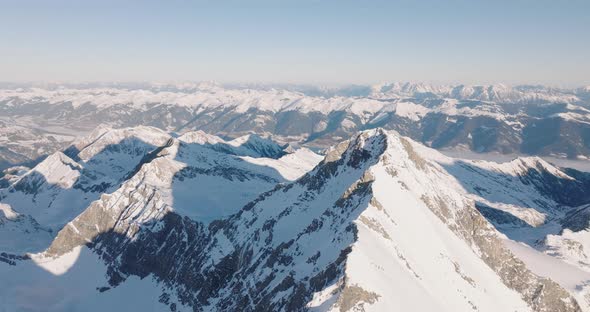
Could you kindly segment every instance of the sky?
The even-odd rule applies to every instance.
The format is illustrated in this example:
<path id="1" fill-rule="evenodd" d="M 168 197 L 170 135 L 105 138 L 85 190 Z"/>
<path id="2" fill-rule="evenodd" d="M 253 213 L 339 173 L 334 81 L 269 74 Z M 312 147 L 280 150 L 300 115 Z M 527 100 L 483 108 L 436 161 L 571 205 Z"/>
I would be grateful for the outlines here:
<path id="1" fill-rule="evenodd" d="M 0 0 L 0 82 L 49 81 L 77 82 L 110 81 L 206 81 L 251 83 L 366 84 L 388 81 L 412 81 L 479 84 L 494 83 L 521 84 L 542 84 L 567 87 L 590 85 L 590 0 L 505 0 L 361 1 L 308 1 L 231 1 L 71 0 Z"/>

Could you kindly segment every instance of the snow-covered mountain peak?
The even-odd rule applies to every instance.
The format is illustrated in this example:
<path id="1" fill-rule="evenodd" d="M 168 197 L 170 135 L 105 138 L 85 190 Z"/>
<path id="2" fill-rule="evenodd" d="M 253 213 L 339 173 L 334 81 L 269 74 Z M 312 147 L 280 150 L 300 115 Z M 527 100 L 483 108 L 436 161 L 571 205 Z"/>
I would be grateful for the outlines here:
<path id="1" fill-rule="evenodd" d="M 183 133 L 183 134 L 177 138 L 182 142 L 190 144 L 198 144 L 202 145 L 209 144 L 217 144 L 225 141 L 219 137 L 206 133 L 200 129 L 196 131 L 191 131 Z"/>
<path id="2" fill-rule="evenodd" d="M 379 157 L 387 147 L 386 139 L 387 141 L 388 132 L 380 128 L 363 131 L 348 140 L 342 142 L 326 150 L 325 156 L 321 163 L 322 165 L 337 166 L 342 164 L 356 168 L 364 167 L 364 162 L 373 161 L 379 158 Z"/>
<path id="3" fill-rule="evenodd" d="M 78 158 L 86 162 L 97 156 L 100 153 L 125 151 L 132 154 L 140 155 L 153 148 L 164 144 L 170 139 L 170 135 L 164 131 L 154 127 L 141 126 L 137 127 L 115 129 L 103 128 L 94 132 L 88 137 L 82 139 L 74 144 L 77 150 L 74 152 Z"/>
<path id="4" fill-rule="evenodd" d="M 80 171 L 82 166 L 61 152 L 57 152 L 49 156 L 18 180 L 16 187 L 21 189 L 26 192 L 39 192 L 42 185 L 53 185 L 65 189 L 71 188 L 80 175 Z M 33 189 L 28 189 L 29 186 Z"/>
<path id="5" fill-rule="evenodd" d="M 566 179 L 573 179 L 558 168 L 554 165 L 539 157 L 535 156 L 529 156 L 525 157 L 518 157 L 505 166 L 509 168 L 511 164 L 514 169 L 514 174 L 525 173 L 531 170 L 535 170 L 541 173 L 545 172 L 558 177 Z"/>
<path id="6" fill-rule="evenodd" d="M 149 84 L 150 88 L 159 91 L 172 91 L 195 92 L 199 91 L 208 92 L 216 92 L 220 90 L 223 90 L 223 86 L 219 83 L 214 81 L 204 81 L 200 82 L 175 82 L 177 83 L 169 82 L 155 82 Z"/>
<path id="7" fill-rule="evenodd" d="M 445 310 L 467 309 L 474 305 L 483 310 L 498 309 L 498 303 L 487 296 L 509 298 L 503 303 L 506 309 L 524 309 L 531 301 L 530 292 L 542 285 L 547 289 L 546 297 L 535 304 L 535 310 L 559 309 L 576 311 L 578 305 L 559 285 L 536 276 L 526 269 L 511 275 L 501 273 L 510 268 L 522 267 L 522 263 L 501 245 L 500 235 L 477 211 L 474 201 L 454 175 L 436 161 L 441 156 L 428 157 L 429 148 L 418 148 L 418 144 L 394 132 L 376 129 L 363 132 L 329 150 L 324 160 L 311 172 L 299 180 L 296 186 L 287 186 L 266 194 L 245 208 L 241 216 L 248 219 L 239 222 L 249 224 L 250 215 L 255 228 L 258 224 L 271 233 L 265 242 L 289 255 L 292 262 L 296 262 L 303 244 L 313 237 L 315 244 L 330 247 L 322 249 L 315 255 L 307 248 L 303 258 L 312 256 L 314 264 L 329 263 L 337 267 L 345 261 L 334 287 L 317 288 L 307 307 L 318 307 L 326 304 L 337 310 L 352 292 L 363 293 L 362 298 L 355 298 L 352 305 L 378 310 L 395 305 L 409 308 L 418 306 L 416 301 L 419 297 L 421 309 L 434 308 Z M 412 301 L 401 297 L 384 276 L 388 276 L 393 271 L 398 278 L 404 275 L 404 294 L 411 293 Z M 442 275 L 456 279 L 458 289 L 471 293 L 469 303 L 453 289 L 444 289 Z M 345 230 L 350 227 L 349 221 L 355 225 L 354 235 L 348 249 L 341 250 L 339 258 L 335 244 L 343 249 L 350 238 Z M 272 211 L 272 207 L 278 202 L 296 200 L 284 211 Z M 441 284 L 435 294 L 423 290 Z M 298 223 L 307 230 L 296 236 Z M 422 237 L 428 244 L 417 243 L 412 237 Z M 438 296 L 450 304 L 442 309 Z M 321 236 L 333 239 L 328 245 Z M 289 237 L 297 238 L 285 245 Z M 276 233 L 273 228 L 285 230 Z"/>
<path id="8" fill-rule="evenodd" d="M 239 137 L 234 139 L 229 142 L 229 144 L 236 146 L 240 146 L 246 143 L 246 142 L 250 142 L 254 144 L 267 144 L 268 142 L 272 142 L 272 141 L 265 139 L 258 135 L 253 133 L 251 133 Z"/>
<path id="9" fill-rule="evenodd" d="M 229 141 L 227 141 L 217 136 L 208 134 L 202 131 L 190 131 L 181 135 L 178 139 L 185 144 L 195 144 L 207 147 L 222 152 L 240 156 L 273 158 L 277 159 L 286 154 L 281 146 L 272 140 L 263 138 L 255 134 L 248 134 Z"/>
<path id="10" fill-rule="evenodd" d="M 479 101 L 498 104 L 507 103 L 517 104 L 538 103 L 574 103 L 580 101 L 573 90 L 564 90 L 541 86 L 509 86 L 501 83 L 485 85 L 467 85 L 463 84 L 453 85 L 440 85 L 424 83 L 397 83 L 384 83 L 372 86 L 371 96 L 378 98 L 401 98 L 405 97 L 416 98 L 447 98 L 470 101 Z"/>
<path id="11" fill-rule="evenodd" d="M 434 164 L 436 159 L 446 158 L 434 149 L 427 148 L 411 139 L 404 136 L 393 130 L 387 130 L 380 128 L 362 131 L 358 135 L 327 150 L 324 162 L 329 162 L 340 159 L 349 155 L 361 155 L 363 159 L 378 158 L 380 163 L 390 164 L 396 162 L 398 166 L 405 167 L 411 166 L 420 169 L 424 169 L 430 163 Z"/>
<path id="12" fill-rule="evenodd" d="M 346 166 L 366 170 L 367 177 L 373 175 L 371 168 L 376 167 L 383 168 L 392 176 L 403 176 L 411 181 L 399 181 L 407 187 L 407 183 L 417 186 L 420 192 L 425 192 L 429 181 L 435 184 L 440 181 L 432 180 L 439 177 L 444 170 L 439 161 L 453 162 L 448 158 L 437 151 L 426 147 L 394 131 L 377 128 L 363 131 L 354 137 L 327 150 L 324 158 L 319 167 L 323 166 L 329 168 L 333 172 L 337 172 L 341 166 Z M 446 175 L 454 185 L 458 185 L 451 176 Z M 326 168 L 316 168 L 318 172 Z M 455 187 L 461 189 L 460 185 Z"/>
<path id="13" fill-rule="evenodd" d="M 61 164 L 77 169 L 81 169 L 81 165 L 76 162 L 65 154 L 61 152 L 55 152 L 46 158 L 35 167 L 36 171 L 41 172 L 48 172 L 56 169 Z"/>
<path id="14" fill-rule="evenodd" d="M 449 87 L 444 85 L 431 84 L 420 82 L 395 82 L 391 83 L 383 83 L 375 85 L 371 87 L 373 94 L 386 94 L 393 97 L 400 96 L 414 96 L 420 94 L 439 94 L 448 91 Z"/>
<path id="15" fill-rule="evenodd" d="M 253 156 L 274 158 L 278 158 L 284 154 L 282 147 L 275 142 L 267 138 L 263 138 L 256 134 L 247 134 L 228 142 L 228 144 L 235 147 L 239 149 L 243 149 L 251 151 L 254 155 Z"/>

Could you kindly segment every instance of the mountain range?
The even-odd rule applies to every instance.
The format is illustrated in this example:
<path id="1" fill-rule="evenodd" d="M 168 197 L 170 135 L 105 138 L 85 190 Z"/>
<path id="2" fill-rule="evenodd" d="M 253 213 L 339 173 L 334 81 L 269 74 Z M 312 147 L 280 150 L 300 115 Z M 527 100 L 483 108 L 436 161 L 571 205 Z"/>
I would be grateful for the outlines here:
<path id="1" fill-rule="evenodd" d="M 420 83 L 386 83 L 377 85 L 332 88 L 286 85 L 221 85 L 213 83 L 147 84 L 61 84 L 30 85 L 0 84 L 0 169 L 16 165 L 32 166 L 39 162 L 45 155 L 66 148 L 77 136 L 89 134 L 96 126 L 105 125 L 116 128 L 142 126 L 151 126 L 180 135 L 186 131 L 200 130 L 225 138 L 235 138 L 249 134 L 272 139 L 283 145 L 303 146 L 320 151 L 348 138 L 359 131 L 381 127 L 409 137 L 430 147 L 441 150 L 453 149 L 487 153 L 517 154 L 575 159 L 587 159 L 590 155 L 590 87 L 567 89 L 538 86 L 508 86 L 499 84 L 482 86 L 454 85 L 439 85 Z"/>
<path id="2" fill-rule="evenodd" d="M 143 126 L 114 129 L 103 125 L 29 167 L 10 168 L 0 180 L 0 268 L 0 308 L 11 311 L 122 310 L 223 311 L 590 311 L 590 262 L 586 251 L 590 248 L 590 173 L 556 166 L 538 157 L 521 157 L 505 163 L 452 158 L 397 131 L 378 127 L 361 131 L 327 148 L 321 156 L 297 141 L 276 143 L 267 137 L 251 134 L 231 139 L 196 130 L 166 131 L 157 127 Z M 364 111 L 355 109 L 385 102 L 374 114 L 383 113 L 391 100 L 350 99 L 345 116 L 361 116 Z M 300 113 L 303 106 L 315 107 L 304 94 L 294 105 Z M 268 102 L 249 99 L 248 109 Z M 101 91 L 105 98 L 122 95 L 114 91 Z M 151 101 L 132 100 L 141 110 Z M 255 91 L 264 94 L 292 94 L 286 91 Z M 338 104 L 340 97 L 315 99 Z M 384 98 L 394 87 L 379 88 Z M 6 102 L 15 108 L 23 106 L 15 99 Z M 226 109 L 229 114 L 243 108 L 239 105 Z M 91 107 L 109 107 L 108 100 Z M 199 107 L 204 115 L 211 114 L 207 108 Z M 48 105 L 78 105 L 73 102 Z M 79 101 L 79 110 L 88 105 Z"/>

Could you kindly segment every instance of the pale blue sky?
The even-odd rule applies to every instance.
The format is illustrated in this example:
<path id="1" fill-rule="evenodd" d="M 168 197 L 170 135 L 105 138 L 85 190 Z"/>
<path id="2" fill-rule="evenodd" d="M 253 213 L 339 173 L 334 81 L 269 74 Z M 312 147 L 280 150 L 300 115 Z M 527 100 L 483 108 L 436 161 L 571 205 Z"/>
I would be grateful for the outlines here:
<path id="1" fill-rule="evenodd" d="M 0 0 L 0 81 L 134 81 L 213 80 L 221 82 L 275 82 L 298 83 L 373 83 L 383 81 L 415 81 L 481 83 L 539 83 L 563 86 L 590 85 L 590 0 L 434 1 L 162 1 L 107 0 L 97 1 Z"/>

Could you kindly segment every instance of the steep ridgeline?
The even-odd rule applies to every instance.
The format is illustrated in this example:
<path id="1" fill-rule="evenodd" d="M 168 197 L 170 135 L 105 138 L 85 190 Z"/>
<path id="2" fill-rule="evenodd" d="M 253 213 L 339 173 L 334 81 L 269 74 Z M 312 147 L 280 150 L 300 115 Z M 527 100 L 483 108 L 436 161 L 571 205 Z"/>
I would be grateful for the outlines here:
<path id="1" fill-rule="evenodd" d="M 255 145 L 239 144 L 233 141 L 229 142 L 202 132 L 188 132 L 176 139 L 160 129 L 148 127 L 137 127 L 122 129 L 99 128 L 87 137 L 81 138 L 65 151 L 52 154 L 32 169 L 6 179 L 6 187 L 0 189 L 0 199 L 5 217 L 0 225 L 1 234 L 9 230 L 25 242 L 30 241 L 36 244 L 13 244 L 11 239 L 0 240 L 0 252 L 39 251 L 46 247 L 61 228 L 81 213 L 94 201 L 127 185 L 141 172 L 148 171 L 151 179 L 142 182 L 149 185 L 154 192 L 149 196 L 164 197 L 163 201 L 168 205 L 174 205 L 176 211 L 187 210 L 187 214 L 203 217 L 214 217 L 231 213 L 261 193 L 272 188 L 275 184 L 297 178 L 315 165 L 321 158 L 309 150 L 301 149 L 286 155 L 277 144 L 257 137 Z M 204 209 L 188 209 L 197 197 Z M 227 188 L 236 190 L 230 194 L 223 194 Z M 244 143 L 254 141 L 249 137 L 243 139 Z"/>
<path id="2" fill-rule="evenodd" d="M 4 226 L 0 226 L 1 232 L 9 227 L 18 232 L 22 242 L 37 242 L 33 244 L 12 244 L 11 249 L 1 243 L 0 251 L 39 251 L 39 247 L 48 244 L 55 235 L 65 224 L 84 211 L 93 200 L 98 199 L 101 194 L 116 190 L 135 166 L 139 163 L 143 156 L 158 146 L 166 143 L 169 137 L 165 132 L 153 128 L 139 127 L 131 129 L 113 130 L 99 128 L 87 137 L 79 140 L 64 152 L 57 152 L 49 156 L 31 170 L 21 172 L 6 183 L 6 187 L 0 189 L 0 201 L 14 217 L 7 220 Z M 37 226 L 17 226 L 9 220 L 28 220 Z"/>
<path id="3" fill-rule="evenodd" d="M 96 280 L 94 293 L 80 300 L 100 307 L 108 302 L 91 298 L 113 298 L 122 293 L 130 294 L 128 285 L 156 283 L 158 305 L 166 306 L 172 311 L 297 311 L 309 309 L 315 311 L 587 311 L 585 280 L 575 284 L 557 282 L 534 271 L 524 259 L 522 249 L 536 256 L 550 258 L 563 266 L 567 263 L 513 241 L 497 230 L 506 231 L 498 216 L 505 216 L 515 228 L 534 231 L 572 209 L 563 203 L 585 199 L 563 199 L 546 192 L 544 181 L 553 181 L 550 191 L 570 190 L 575 197 L 582 183 L 549 164 L 530 159 L 504 164 L 453 160 L 393 132 L 377 129 L 366 131 L 333 147 L 316 167 L 294 182 L 276 184 L 273 189 L 264 191 L 253 200 L 237 200 L 244 184 L 227 184 L 220 195 L 233 204 L 230 211 L 223 211 L 223 204 L 211 204 L 207 198 L 208 192 L 217 192 L 221 185 L 211 186 L 206 182 L 179 190 L 174 183 L 199 175 L 222 176 L 227 180 L 253 179 L 254 170 L 237 171 L 215 161 L 207 168 L 182 170 L 176 162 L 215 156 L 186 148 L 182 137 L 163 148 L 155 158 L 142 166 L 114 192 L 103 195 L 63 228 L 45 252 L 32 256 L 33 261 L 53 270 L 83 246 L 81 260 L 91 255 L 105 265 L 106 279 Z M 28 267 L 29 260 L 15 260 L 15 270 Z M 145 294 L 127 295 L 144 303 Z M 482 189 L 472 185 L 476 179 L 484 179 Z M 70 276 L 76 276 L 77 263 L 73 262 Z M 495 214 L 483 212 L 494 208 Z"/>

